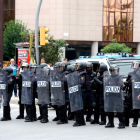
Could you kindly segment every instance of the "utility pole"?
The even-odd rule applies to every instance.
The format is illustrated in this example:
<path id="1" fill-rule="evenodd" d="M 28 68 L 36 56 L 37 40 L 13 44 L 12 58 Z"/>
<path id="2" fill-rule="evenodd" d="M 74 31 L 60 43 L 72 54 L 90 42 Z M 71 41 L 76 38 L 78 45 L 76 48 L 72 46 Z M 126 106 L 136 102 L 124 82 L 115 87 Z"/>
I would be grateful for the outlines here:
<path id="1" fill-rule="evenodd" d="M 0 0 L 0 61 L 2 67 L 3 65 L 3 0 Z"/>
<path id="2" fill-rule="evenodd" d="M 38 6 L 36 12 L 35 25 L 35 44 L 36 58 L 37 63 L 39 66 L 39 53 L 38 40 L 38 28 L 39 18 L 39 14 L 41 6 L 43 0 L 39 0 L 38 2 Z"/>

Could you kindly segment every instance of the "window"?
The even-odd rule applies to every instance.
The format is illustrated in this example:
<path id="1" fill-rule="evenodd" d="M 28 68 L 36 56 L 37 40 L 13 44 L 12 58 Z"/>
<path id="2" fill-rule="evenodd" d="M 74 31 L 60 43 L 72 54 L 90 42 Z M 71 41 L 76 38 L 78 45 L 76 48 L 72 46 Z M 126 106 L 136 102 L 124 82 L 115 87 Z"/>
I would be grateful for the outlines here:
<path id="1" fill-rule="evenodd" d="M 3 5 L 4 9 L 4 13 L 3 20 L 5 26 L 5 22 L 9 22 L 10 20 L 14 20 L 15 18 L 15 0 L 4 0 Z"/>
<path id="2" fill-rule="evenodd" d="M 114 38 L 118 39 L 117 40 L 117 41 L 128 42 L 132 42 L 133 40 L 133 0 L 104 0 L 103 9 L 103 41 L 110 41 Z"/>

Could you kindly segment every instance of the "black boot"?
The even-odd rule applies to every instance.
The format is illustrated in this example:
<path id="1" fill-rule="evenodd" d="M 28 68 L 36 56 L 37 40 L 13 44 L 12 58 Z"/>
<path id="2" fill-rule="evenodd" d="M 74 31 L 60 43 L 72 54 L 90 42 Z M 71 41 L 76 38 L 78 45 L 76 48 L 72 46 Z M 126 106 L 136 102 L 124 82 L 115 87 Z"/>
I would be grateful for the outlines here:
<path id="1" fill-rule="evenodd" d="M 4 106 L 3 109 L 3 118 L 2 116 L 1 121 L 8 121 L 7 116 L 7 106 Z"/>
<path id="2" fill-rule="evenodd" d="M 26 105 L 26 109 L 27 113 L 29 119 L 25 120 L 25 122 L 33 122 L 32 109 L 32 105 Z"/>
<path id="3" fill-rule="evenodd" d="M 106 128 L 113 128 L 114 126 L 114 116 L 113 112 L 109 112 L 108 115 L 109 122 L 108 123 L 105 127 Z"/>
<path id="4" fill-rule="evenodd" d="M 101 123 L 100 121 L 99 125 L 106 125 L 106 114 L 104 110 L 104 106 L 102 106 L 100 107 L 101 113 Z"/>
<path id="5" fill-rule="evenodd" d="M 48 110 L 47 105 L 43 105 L 42 107 L 41 105 L 42 117 L 42 118 L 40 122 L 42 123 L 46 123 L 49 122 L 48 117 Z"/>
<path id="6" fill-rule="evenodd" d="M 56 113 L 56 117 L 51 121 L 58 121 L 59 119 L 58 106 L 55 107 Z"/>
<path id="7" fill-rule="evenodd" d="M 91 120 L 90 124 L 99 124 L 99 106 L 96 106 L 95 109 L 94 116 L 94 120 Z"/>
<path id="8" fill-rule="evenodd" d="M 106 122 L 102 121 L 98 123 L 100 124 L 98 125 L 106 125 Z"/>
<path id="9" fill-rule="evenodd" d="M 15 118 L 18 119 L 24 119 L 24 104 L 21 104 L 20 100 L 19 102 L 19 115 Z"/>
<path id="10" fill-rule="evenodd" d="M 84 118 L 84 115 L 83 110 L 79 110 L 75 112 L 76 121 L 73 126 L 76 127 L 74 126 L 79 126 L 86 125 Z"/>
<path id="11" fill-rule="evenodd" d="M 138 109 L 134 109 L 134 117 L 132 125 L 132 127 L 137 127 L 139 115 L 139 110 Z"/>
<path id="12" fill-rule="evenodd" d="M 91 117 L 93 112 L 93 106 L 91 105 L 89 105 L 88 108 L 86 120 L 86 122 L 91 122 L 92 121 Z"/>
<path id="13" fill-rule="evenodd" d="M 107 128 L 111 128 L 115 127 L 114 124 L 109 123 L 104 127 Z"/>
<path id="14" fill-rule="evenodd" d="M 18 119 L 24 119 L 24 116 L 19 115 L 15 118 Z"/>
<path id="15" fill-rule="evenodd" d="M 125 127 L 124 114 L 120 112 L 117 113 L 119 121 L 120 122 L 118 127 L 119 129 L 124 128 L 125 128 Z"/>
<path id="16" fill-rule="evenodd" d="M 37 119 L 37 120 L 41 120 L 42 118 L 42 116 L 41 105 L 39 105 L 39 109 L 40 115 Z"/>
<path id="17" fill-rule="evenodd" d="M 137 127 L 137 123 L 135 122 L 133 122 L 132 125 L 132 127 Z"/>
<path id="18" fill-rule="evenodd" d="M 11 120 L 10 108 L 10 104 L 8 107 L 7 105 L 7 119 L 10 120 Z"/>
<path id="19" fill-rule="evenodd" d="M 125 126 L 123 122 L 120 122 L 118 128 L 119 129 L 125 128 Z"/>
<path id="20" fill-rule="evenodd" d="M 99 124 L 99 121 L 95 120 L 91 120 L 90 124 Z"/>
<path id="21" fill-rule="evenodd" d="M 58 109 L 59 119 L 57 123 L 58 124 L 63 124 L 68 123 L 67 117 L 66 114 L 66 106 L 64 104 L 63 106 L 59 106 Z"/>

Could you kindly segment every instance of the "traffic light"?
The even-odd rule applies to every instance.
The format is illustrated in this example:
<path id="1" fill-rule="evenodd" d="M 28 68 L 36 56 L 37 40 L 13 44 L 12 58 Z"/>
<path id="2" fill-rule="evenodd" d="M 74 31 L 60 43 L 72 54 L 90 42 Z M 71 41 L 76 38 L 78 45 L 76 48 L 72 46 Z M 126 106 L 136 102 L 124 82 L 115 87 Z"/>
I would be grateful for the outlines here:
<path id="1" fill-rule="evenodd" d="M 40 45 L 44 45 L 49 43 L 49 41 L 45 39 L 48 38 L 48 34 L 45 33 L 49 31 L 48 28 L 42 27 L 40 27 Z"/>

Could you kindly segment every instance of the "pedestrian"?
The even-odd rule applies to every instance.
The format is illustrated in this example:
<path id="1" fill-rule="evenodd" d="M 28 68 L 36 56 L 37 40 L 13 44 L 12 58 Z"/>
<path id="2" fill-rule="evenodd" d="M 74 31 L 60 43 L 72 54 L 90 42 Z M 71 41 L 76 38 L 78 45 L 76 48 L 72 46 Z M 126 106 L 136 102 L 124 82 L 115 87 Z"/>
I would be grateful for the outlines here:
<path id="1" fill-rule="evenodd" d="M 7 67 L 7 64 L 4 64 L 3 69 Z"/>
<path id="2" fill-rule="evenodd" d="M 15 80 L 15 76 L 13 74 L 13 69 L 11 68 L 7 68 L 9 67 L 5 68 L 4 70 L 0 70 L 0 76 L 1 74 L 0 79 L 0 80 L 4 86 L 5 83 L 6 86 L 4 90 L 1 89 L 3 93 L 3 118 L 2 116 L 1 121 L 6 121 L 11 120 L 10 109 L 10 101 L 12 96 L 12 92 L 14 87 Z"/>
<path id="3" fill-rule="evenodd" d="M 69 59 L 65 58 L 64 57 L 63 62 L 67 63 L 69 61 L 67 60 Z"/>
<path id="4" fill-rule="evenodd" d="M 44 58 L 41 58 L 41 63 L 46 63 Z"/>
<path id="5" fill-rule="evenodd" d="M 17 65 L 16 63 L 15 65 L 15 60 L 12 58 L 10 61 L 10 65 L 7 66 L 10 67 L 13 69 L 13 75 L 15 76 L 19 74 L 19 69 Z M 15 81 L 14 86 L 14 94 L 16 98 L 17 96 L 17 86 Z"/>

